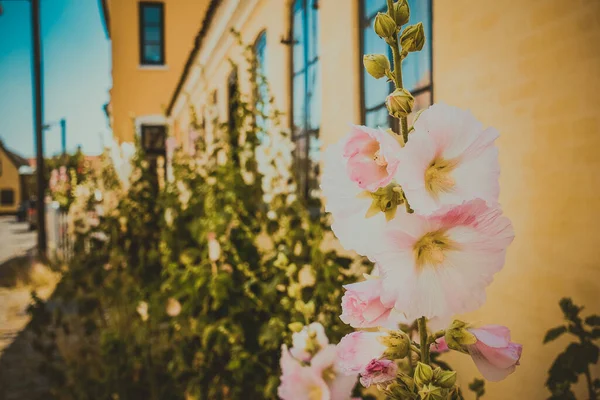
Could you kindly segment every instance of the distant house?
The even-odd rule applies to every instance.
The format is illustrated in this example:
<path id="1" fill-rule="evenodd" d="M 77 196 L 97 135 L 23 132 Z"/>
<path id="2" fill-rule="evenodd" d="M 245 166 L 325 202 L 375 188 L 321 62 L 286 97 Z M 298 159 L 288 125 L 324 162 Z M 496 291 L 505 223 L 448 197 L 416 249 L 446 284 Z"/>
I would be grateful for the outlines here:
<path id="1" fill-rule="evenodd" d="M 11 214 L 16 212 L 21 201 L 28 197 L 27 188 L 28 186 L 26 180 L 29 175 L 31 170 L 29 166 L 28 160 L 7 149 L 2 141 L 0 141 L 0 214 Z"/>

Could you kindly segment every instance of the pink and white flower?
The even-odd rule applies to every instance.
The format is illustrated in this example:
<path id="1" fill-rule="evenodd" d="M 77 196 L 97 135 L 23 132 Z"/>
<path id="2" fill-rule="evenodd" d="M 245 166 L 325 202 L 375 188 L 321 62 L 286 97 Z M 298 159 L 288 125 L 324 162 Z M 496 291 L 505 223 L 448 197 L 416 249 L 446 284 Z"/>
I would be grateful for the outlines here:
<path id="1" fill-rule="evenodd" d="M 381 360 L 374 359 L 369 363 L 361 373 L 360 381 L 363 386 L 368 388 L 373 384 L 377 384 L 387 382 L 396 379 L 398 367 L 394 361 L 386 359 L 379 359 Z"/>
<path id="2" fill-rule="evenodd" d="M 281 383 L 278 389 L 278 396 L 284 400 L 349 400 L 356 381 L 356 376 L 346 376 L 339 374 L 335 367 L 336 351 L 336 345 L 328 345 L 319 351 L 313 358 L 310 365 L 306 366 L 293 357 L 285 345 L 283 345 L 280 365 L 282 370 Z"/>
<path id="3" fill-rule="evenodd" d="M 386 305 L 393 304 L 396 309 L 404 313 L 410 321 L 424 316 L 428 318 L 442 318 L 474 310 L 485 302 L 485 289 L 493 279 L 493 275 L 503 267 L 507 248 L 514 238 L 514 233 L 509 219 L 503 216 L 499 208 L 489 206 L 482 200 L 473 200 L 458 206 L 447 207 L 428 217 L 414 214 L 400 213 L 386 225 L 385 231 L 374 252 L 374 257 L 379 265 L 382 282 L 381 302 Z"/>
<path id="4" fill-rule="evenodd" d="M 381 302 L 380 294 L 382 285 L 382 280 L 378 278 L 372 278 L 364 281 L 343 286 L 347 290 L 342 298 L 342 314 L 340 318 L 343 322 L 355 328 L 368 328 L 381 326 L 391 329 L 397 329 L 399 323 L 404 323 L 408 322 L 402 315 L 394 310 L 393 303 L 386 305 Z"/>
<path id="5" fill-rule="evenodd" d="M 510 341 L 510 330 L 506 327 L 498 325 L 487 325 L 477 329 L 473 328 L 467 330 L 477 338 L 477 342 L 472 345 L 466 346 L 469 353 L 478 369 L 485 378 L 490 381 L 498 381 L 502 380 L 515 371 L 516 367 L 519 363 L 522 351 L 522 345 Z"/>
<path id="6" fill-rule="evenodd" d="M 370 196 L 365 196 L 365 191 L 349 178 L 347 171 L 347 161 L 344 156 L 345 141 L 343 140 L 328 147 L 324 153 L 324 161 L 321 188 L 326 199 L 326 211 L 332 214 L 332 229 L 344 248 L 348 250 L 353 250 L 365 256 L 371 247 L 371 243 L 375 237 L 379 236 L 386 223 L 385 214 L 379 213 L 369 218 L 365 217 L 373 201 Z"/>
<path id="7" fill-rule="evenodd" d="M 477 198 L 483 199 L 492 206 L 497 205 L 499 193 L 499 173 L 498 150 L 494 143 L 499 134 L 494 128 L 483 129 L 482 124 L 468 111 L 447 105 L 442 102 L 431 106 L 422 113 L 414 125 L 414 130 L 402 152 L 402 167 L 398 168 L 394 177 L 397 183 L 401 185 L 411 206 L 417 213 L 430 214 L 446 205 L 456 205 Z"/>
<path id="8" fill-rule="evenodd" d="M 337 367 L 343 374 L 350 375 L 360 373 L 365 370 L 366 366 L 374 359 L 379 359 L 387 348 L 378 339 L 387 333 L 381 332 L 357 331 L 346 335 L 341 340 L 337 347 Z"/>
<path id="9" fill-rule="evenodd" d="M 306 326 L 299 332 L 295 332 L 292 336 L 292 342 L 293 346 L 290 350 L 290 352 L 296 359 L 307 362 L 311 359 L 312 355 L 307 349 L 309 340 L 314 340 L 316 345 L 312 347 L 324 348 L 329 344 L 329 340 L 326 335 L 324 327 L 318 321 Z"/>
<path id="10" fill-rule="evenodd" d="M 387 185 L 391 182 L 399 164 L 399 155 L 401 148 L 398 142 L 387 132 L 377 129 L 373 129 L 363 126 L 355 126 L 351 127 L 351 132 L 344 141 L 343 156 L 345 159 L 346 169 L 351 181 L 356 183 L 361 189 L 373 192 L 379 188 Z"/>

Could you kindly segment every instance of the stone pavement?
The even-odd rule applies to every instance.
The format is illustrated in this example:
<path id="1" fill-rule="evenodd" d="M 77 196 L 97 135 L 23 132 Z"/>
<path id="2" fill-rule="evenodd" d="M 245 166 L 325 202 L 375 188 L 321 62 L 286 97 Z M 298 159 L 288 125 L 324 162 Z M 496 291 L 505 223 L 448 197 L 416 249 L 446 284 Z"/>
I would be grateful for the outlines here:
<path id="1" fill-rule="evenodd" d="M 42 299 L 46 299 L 51 295 L 59 276 L 43 265 L 36 262 L 34 258 L 36 239 L 36 231 L 29 231 L 27 223 L 17 223 L 13 216 L 0 216 L 0 400 L 25 400 L 48 399 L 47 386 L 44 379 L 38 372 L 40 358 L 31 346 L 31 334 L 27 329 L 29 318 L 27 310 L 31 300 L 30 292 L 35 289 Z"/>

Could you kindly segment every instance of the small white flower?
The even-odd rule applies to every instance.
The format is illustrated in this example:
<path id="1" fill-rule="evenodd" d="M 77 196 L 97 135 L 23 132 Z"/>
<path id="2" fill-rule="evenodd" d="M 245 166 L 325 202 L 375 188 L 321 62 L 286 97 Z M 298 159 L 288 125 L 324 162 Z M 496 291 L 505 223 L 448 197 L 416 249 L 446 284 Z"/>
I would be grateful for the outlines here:
<path id="1" fill-rule="evenodd" d="M 144 301 L 140 301 L 136 309 L 137 313 L 141 316 L 142 321 L 147 321 L 149 317 L 149 313 L 148 312 L 149 308 L 148 303 Z"/>

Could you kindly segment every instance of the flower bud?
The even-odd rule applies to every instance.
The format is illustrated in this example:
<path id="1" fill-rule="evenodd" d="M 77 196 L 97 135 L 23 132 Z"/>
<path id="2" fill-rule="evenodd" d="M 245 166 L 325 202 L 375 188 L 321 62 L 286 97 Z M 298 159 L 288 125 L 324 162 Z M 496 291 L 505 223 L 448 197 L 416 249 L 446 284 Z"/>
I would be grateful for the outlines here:
<path id="1" fill-rule="evenodd" d="M 409 6 L 406 0 L 398 0 L 394 5 L 394 19 L 398 27 L 399 27 L 408 23 L 410 16 L 410 11 Z"/>
<path id="2" fill-rule="evenodd" d="M 388 347 L 384 353 L 384 357 L 394 360 L 399 359 L 405 358 L 408 354 L 410 350 L 410 340 L 407 334 L 401 331 L 391 331 L 388 335 L 378 338 L 379 342 Z"/>
<path id="3" fill-rule="evenodd" d="M 406 117 L 412 111 L 414 104 L 414 98 L 407 90 L 403 89 L 397 89 L 386 97 L 386 106 L 388 110 L 389 114 L 397 118 Z"/>
<path id="4" fill-rule="evenodd" d="M 363 56 L 363 64 L 368 73 L 375 78 L 379 79 L 385 76 L 387 72 L 391 70 L 390 62 L 386 56 L 382 54 L 368 54 Z"/>
<path id="5" fill-rule="evenodd" d="M 421 22 L 415 25 L 411 25 L 405 28 L 401 36 L 400 41 L 403 51 L 410 52 L 420 51 L 422 49 L 425 42 L 425 38 L 423 26 Z"/>
<path id="6" fill-rule="evenodd" d="M 383 38 L 389 38 L 396 34 L 396 23 L 393 18 L 388 15 L 384 13 L 377 13 L 374 24 L 374 29 L 377 35 Z"/>
<path id="7" fill-rule="evenodd" d="M 423 386 L 419 392 L 420 398 L 423 400 L 444 400 L 444 392 L 441 388 L 434 385 L 430 383 L 430 384 Z"/>
<path id="8" fill-rule="evenodd" d="M 433 378 L 433 369 L 429 365 L 419 362 L 418 361 L 416 368 L 415 367 L 414 380 L 418 387 L 421 387 L 431 382 Z"/>
<path id="9" fill-rule="evenodd" d="M 470 345 L 477 343 L 477 338 L 471 333 L 466 329 L 468 325 L 464 322 L 458 320 L 454 320 L 450 327 L 446 330 L 445 335 L 445 339 L 448 346 L 451 349 L 462 352 L 466 352 L 465 346 Z"/>
<path id="10" fill-rule="evenodd" d="M 440 371 L 434 379 L 434 383 L 439 387 L 448 389 L 453 387 L 455 384 L 457 379 L 457 375 L 455 371 Z"/>

